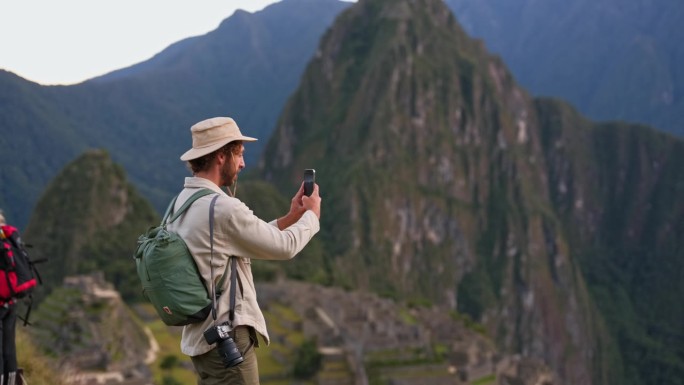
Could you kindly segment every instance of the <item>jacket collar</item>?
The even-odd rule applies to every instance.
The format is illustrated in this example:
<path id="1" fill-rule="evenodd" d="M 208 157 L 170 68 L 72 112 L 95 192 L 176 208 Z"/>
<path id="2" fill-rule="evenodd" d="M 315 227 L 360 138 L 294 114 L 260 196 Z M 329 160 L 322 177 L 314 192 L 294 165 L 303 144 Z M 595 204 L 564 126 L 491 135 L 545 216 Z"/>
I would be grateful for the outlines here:
<path id="1" fill-rule="evenodd" d="M 213 191 L 227 195 L 221 188 L 211 181 L 207 179 L 199 177 L 186 177 L 184 185 L 185 188 L 207 188 Z"/>

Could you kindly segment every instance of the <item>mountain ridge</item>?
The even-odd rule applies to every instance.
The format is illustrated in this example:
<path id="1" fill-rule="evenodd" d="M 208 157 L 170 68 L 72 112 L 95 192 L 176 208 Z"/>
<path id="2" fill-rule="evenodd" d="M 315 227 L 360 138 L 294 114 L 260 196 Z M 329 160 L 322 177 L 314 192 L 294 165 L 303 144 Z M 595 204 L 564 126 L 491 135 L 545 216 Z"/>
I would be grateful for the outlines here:
<path id="1" fill-rule="evenodd" d="M 54 288 L 61 286 L 64 277 L 103 269 L 107 281 L 113 283 L 126 299 L 141 298 L 137 276 L 130 270 L 137 237 L 149 227 L 159 222 L 159 217 L 147 200 L 143 198 L 129 182 L 121 166 L 113 162 L 108 153 L 102 150 L 90 150 L 69 163 L 51 182 L 39 201 L 24 234 L 24 238 L 34 246 L 30 253 L 48 259 L 41 271 L 44 287 L 37 295 L 41 299 Z"/>
<path id="2" fill-rule="evenodd" d="M 245 153 L 248 164 L 256 163 L 259 148 L 265 141 L 289 93 L 295 86 L 301 70 L 314 51 L 318 38 L 340 10 L 350 3 L 334 0 L 285 0 L 255 13 L 239 12 L 208 34 L 175 44 L 157 56 L 165 61 L 152 61 L 72 86 L 40 86 L 5 72 L 0 72 L 0 100 L 6 108 L 0 109 L 0 125 L 23 140 L 36 142 L 36 146 L 16 147 L 5 134 L 0 139 L 5 150 L 0 155 L 0 161 L 17 169 L 6 169 L 0 191 L 0 204 L 4 204 L 7 215 L 20 227 L 25 226 L 41 192 L 63 166 L 88 148 L 107 148 L 115 161 L 123 165 L 132 181 L 161 213 L 188 172 L 178 157 L 190 146 L 189 128 L 192 124 L 212 116 L 232 116 L 238 121 L 244 133 L 263 139 L 255 144 L 257 151 Z M 14 87 L 29 89 L 22 104 L 18 97 Z M 286 20 L 273 26 L 265 20 Z M 31 173 L 29 184 L 22 169 Z M 300 38 L 290 38 L 299 32 Z M 34 133 L 30 138 L 23 133 Z M 241 53 L 236 61 L 235 52 Z"/>
<path id="3" fill-rule="evenodd" d="M 681 138 L 684 134 L 681 93 L 684 88 L 680 71 L 684 57 L 684 50 L 675 42 L 684 37 L 680 28 L 675 28 L 684 16 L 684 7 L 676 1 L 664 1 L 657 6 L 637 0 L 621 1 L 551 1 L 542 3 L 532 0 L 513 3 L 501 0 L 488 0 L 476 2 L 457 0 L 446 0 L 449 6 L 471 35 L 484 39 L 492 51 L 501 54 L 520 82 L 535 95 L 560 97 L 576 105 L 580 111 L 596 120 L 620 120 L 645 123 L 676 134 Z"/>
<path id="4" fill-rule="evenodd" d="M 675 210 L 667 221 L 653 219 L 652 226 L 672 227 L 683 221 L 675 197 L 684 177 L 677 171 L 679 140 L 642 126 L 619 123 L 595 123 L 581 116 L 568 104 L 533 98 L 519 86 L 500 58 L 487 53 L 482 43 L 467 38 L 441 1 L 361 1 L 343 13 L 325 35 L 296 92 L 290 98 L 260 163 L 262 175 L 285 191 L 299 184 L 301 170 L 315 165 L 320 186 L 325 186 L 322 233 L 329 277 L 335 285 L 364 288 L 386 296 L 445 303 L 483 323 L 505 351 L 543 358 L 567 383 L 660 383 L 676 377 L 678 364 L 663 364 L 660 360 L 682 361 L 675 349 L 662 348 L 668 335 L 650 336 L 642 320 L 630 316 L 613 329 L 617 317 L 624 315 L 635 304 L 648 307 L 648 300 L 627 284 L 610 285 L 610 278 L 591 270 L 596 265 L 604 272 L 619 260 L 620 251 L 629 251 L 634 266 L 646 266 L 658 276 L 664 273 L 636 248 L 609 249 L 613 240 L 601 234 L 622 234 L 610 225 L 619 220 L 619 205 L 608 213 L 599 209 L 615 202 L 632 202 L 629 188 L 604 194 L 626 168 L 607 165 L 650 163 L 651 150 L 632 145 L 641 140 L 672 155 L 665 161 L 670 178 L 648 178 L 648 172 L 629 173 L 631 184 L 666 196 Z M 659 260 L 681 266 L 676 260 L 678 244 L 670 231 L 666 247 L 653 247 Z M 620 302 L 609 307 L 604 290 L 627 291 Z M 634 351 L 649 351 L 658 370 L 632 357 Z M 611 152 L 609 146 L 626 140 L 635 150 Z M 560 132 L 573 147 L 557 156 L 553 150 L 562 143 Z M 678 312 L 670 312 L 667 330 L 676 328 Z M 621 163 L 608 163 L 605 153 L 614 154 Z M 681 289 L 667 298 L 682 298 Z M 619 268 L 626 277 L 638 277 Z"/>
<path id="5" fill-rule="evenodd" d="M 324 207 L 323 237 L 336 285 L 365 288 L 391 297 L 433 301 L 462 310 L 484 323 L 505 350 L 545 359 L 569 383 L 591 383 L 593 363 L 586 357 L 593 349 L 591 340 L 601 338 L 589 317 L 592 304 L 580 275 L 574 273 L 574 262 L 566 255 L 555 255 L 571 267 L 558 273 L 563 280 L 555 285 L 547 267 L 530 270 L 531 261 L 543 261 L 552 256 L 534 246 L 547 230 L 560 251 L 568 247 L 552 213 L 540 167 L 523 156 L 527 150 L 542 160 L 541 145 L 531 131 L 535 127 L 530 98 L 514 82 L 500 60 L 487 54 L 482 44 L 466 37 L 449 10 L 439 1 L 363 1 L 343 13 L 323 39 L 317 56 L 310 64 L 297 92 L 292 96 L 264 153 L 263 175 L 283 188 L 293 188 L 304 165 L 314 163 L 329 206 Z M 507 312 L 518 321 L 512 324 L 500 317 Z M 576 314 L 566 321 L 553 314 Z M 570 336 L 565 327 L 587 337 Z M 570 300 L 551 299 L 563 292 Z M 574 351 L 568 358 L 562 354 L 567 350 Z"/>

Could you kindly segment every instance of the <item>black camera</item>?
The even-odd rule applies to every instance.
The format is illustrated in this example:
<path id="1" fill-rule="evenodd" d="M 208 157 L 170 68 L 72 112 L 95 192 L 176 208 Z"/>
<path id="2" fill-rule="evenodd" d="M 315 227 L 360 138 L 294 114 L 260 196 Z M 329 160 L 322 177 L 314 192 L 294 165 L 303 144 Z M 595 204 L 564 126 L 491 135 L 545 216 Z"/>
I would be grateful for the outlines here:
<path id="1" fill-rule="evenodd" d="M 230 328 L 226 325 L 219 325 L 207 329 L 204 333 L 204 337 L 207 343 L 211 345 L 212 344 L 217 343 L 217 350 L 222 360 L 224 367 L 229 368 L 237 365 L 245 361 L 230 334 Z"/>

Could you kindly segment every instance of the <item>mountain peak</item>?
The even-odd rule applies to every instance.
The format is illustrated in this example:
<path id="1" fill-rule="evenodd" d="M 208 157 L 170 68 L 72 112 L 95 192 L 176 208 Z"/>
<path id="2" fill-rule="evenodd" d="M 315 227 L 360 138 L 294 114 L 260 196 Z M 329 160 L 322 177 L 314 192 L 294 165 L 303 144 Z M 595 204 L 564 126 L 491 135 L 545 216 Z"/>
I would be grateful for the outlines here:
<path id="1" fill-rule="evenodd" d="M 557 250 L 567 248 L 555 220 L 541 213 L 552 212 L 532 99 L 518 86 L 500 59 L 489 54 L 481 43 L 466 36 L 442 0 L 361 0 L 338 17 L 321 41 L 318 51 L 285 108 L 264 154 L 262 169 L 266 177 L 288 191 L 298 185 L 304 168 L 315 168 L 325 198 L 321 228 L 334 284 L 371 290 L 384 295 L 439 303 L 481 320 L 494 335 L 499 333 L 504 349 L 547 359 L 563 378 L 572 383 L 590 383 L 592 363 L 580 358 L 565 361 L 557 358 L 557 351 L 592 349 L 595 337 L 586 311 L 571 320 L 557 317 L 573 305 L 588 310 L 587 293 L 571 272 L 542 269 L 531 274 L 530 265 L 546 265 L 552 251 L 532 245 L 544 244 L 544 233 Z M 588 339 L 574 340 L 564 331 L 546 346 L 544 334 L 557 330 L 580 330 Z M 500 314 L 507 314 L 525 321 L 513 325 Z M 541 318 L 555 326 L 540 334 Z M 551 290 L 540 283 L 556 280 L 563 282 Z M 569 298 L 563 301 L 551 300 L 551 295 Z"/>
<path id="2" fill-rule="evenodd" d="M 24 236 L 27 241 L 35 246 L 31 253 L 48 259 L 43 276 L 47 291 L 59 285 L 65 276 L 96 271 L 104 269 L 108 280 L 112 281 L 126 298 L 134 297 L 140 290 L 135 275 L 113 270 L 107 270 L 106 266 L 122 269 L 120 264 L 111 265 L 111 260 L 131 259 L 135 240 L 146 228 L 158 222 L 158 216 L 152 207 L 130 184 L 122 167 L 112 161 L 107 150 L 95 149 L 85 152 L 66 166 L 51 182 L 37 204 Z"/>
<path id="3" fill-rule="evenodd" d="M 489 90 L 494 89 L 500 93 L 494 97 L 510 97 L 503 92 L 518 94 L 519 103 L 527 102 L 524 92 L 515 87 L 512 78 L 498 58 L 490 57 L 480 42 L 467 37 L 443 2 L 439 0 L 363 0 L 348 9 L 327 32 L 302 79 L 299 91 L 292 96 L 266 153 L 272 153 L 276 169 L 291 169 L 297 152 L 308 152 L 308 148 L 300 147 L 305 142 L 321 158 L 334 156 L 338 162 L 344 160 L 355 162 L 348 154 L 364 153 L 371 155 L 370 161 L 381 166 L 390 160 L 391 151 L 404 153 L 406 149 L 420 151 L 433 144 L 430 153 L 446 144 L 442 139 L 435 143 L 426 143 L 446 125 L 455 129 L 463 123 L 467 115 L 494 106 L 479 100 L 493 97 Z M 471 124 L 448 135 L 455 141 L 477 144 L 483 139 L 477 128 Z M 296 124 L 288 125 L 290 108 L 298 111 Z M 295 171 L 289 176 L 294 184 L 299 180 L 299 167 L 294 167 Z M 436 110 L 437 105 L 451 110 Z M 299 106 L 307 106 L 304 111 L 297 110 Z"/>

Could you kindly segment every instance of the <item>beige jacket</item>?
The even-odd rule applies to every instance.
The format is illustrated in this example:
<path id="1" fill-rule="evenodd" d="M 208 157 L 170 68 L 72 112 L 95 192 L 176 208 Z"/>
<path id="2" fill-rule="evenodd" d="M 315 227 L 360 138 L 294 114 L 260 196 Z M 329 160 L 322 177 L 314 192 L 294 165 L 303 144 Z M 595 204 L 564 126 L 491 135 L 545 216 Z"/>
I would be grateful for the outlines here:
<path id="1" fill-rule="evenodd" d="M 276 222 L 267 223 L 255 216 L 251 210 L 238 199 L 229 196 L 211 181 L 203 178 L 190 177 L 185 179 L 185 185 L 176 202 L 174 210 L 178 209 L 194 192 L 201 188 L 206 188 L 216 191 L 219 195 L 215 206 L 214 223 L 214 253 L 213 257 L 214 279 L 217 285 L 225 270 L 230 256 L 237 256 L 238 278 L 234 326 L 245 325 L 254 327 L 269 344 L 269 339 L 264 318 L 257 302 L 256 293 L 251 270 L 251 259 L 282 260 L 290 259 L 300 252 L 304 247 L 319 230 L 319 220 L 313 212 L 307 211 L 298 222 L 282 231 L 278 229 Z M 168 226 L 169 230 L 178 233 L 186 243 L 196 262 L 205 282 L 210 282 L 210 258 L 209 207 L 214 194 L 210 194 L 196 200 L 185 213 Z M 214 321 L 211 315 L 203 322 L 184 326 L 182 334 L 181 349 L 184 354 L 191 356 L 205 354 L 216 346 L 207 344 L 203 336 L 204 331 L 213 325 Z M 218 303 L 217 323 L 228 322 L 230 274 L 229 268 Z"/>

